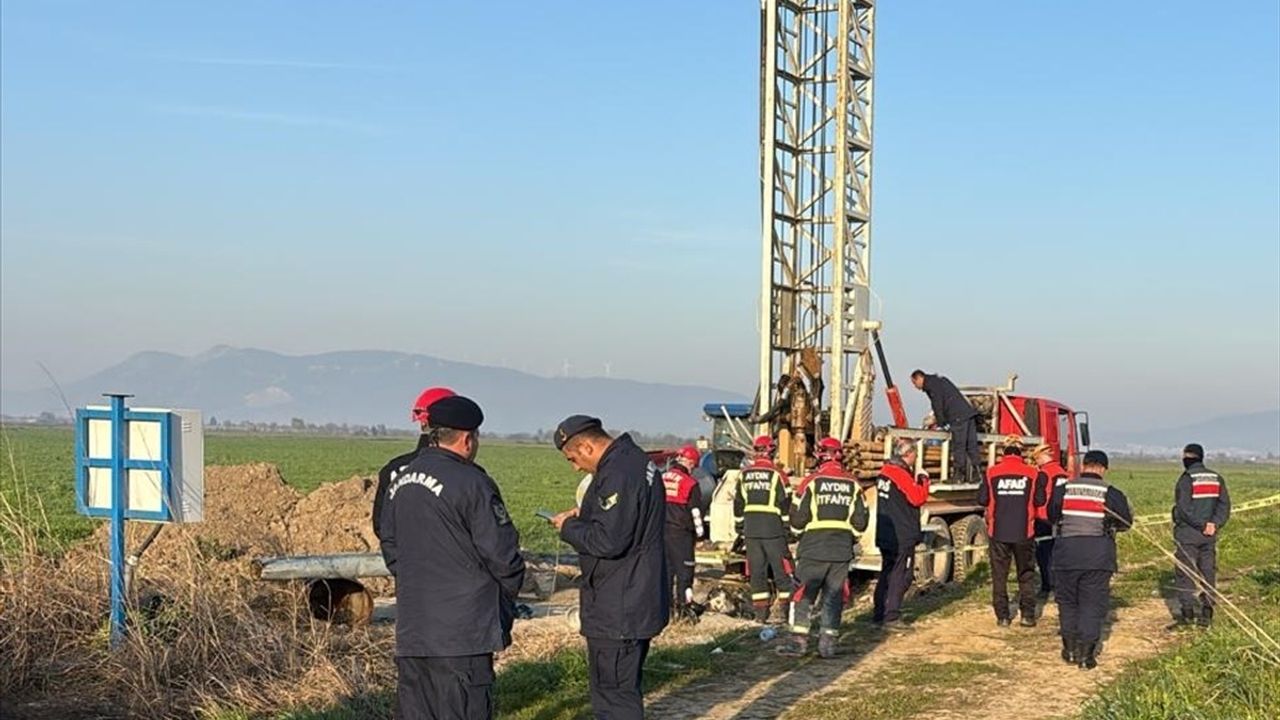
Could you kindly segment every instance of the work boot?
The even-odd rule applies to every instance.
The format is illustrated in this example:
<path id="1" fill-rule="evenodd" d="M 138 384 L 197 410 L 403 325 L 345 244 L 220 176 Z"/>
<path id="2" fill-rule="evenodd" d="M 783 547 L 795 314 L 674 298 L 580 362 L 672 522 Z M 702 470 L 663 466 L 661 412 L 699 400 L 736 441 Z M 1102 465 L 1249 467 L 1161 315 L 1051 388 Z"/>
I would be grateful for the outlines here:
<path id="1" fill-rule="evenodd" d="M 884 621 L 882 625 L 882 630 L 888 633 L 892 633 L 896 634 L 905 632 L 907 630 L 907 626 L 901 619 L 896 619 L 894 620 Z"/>
<path id="2" fill-rule="evenodd" d="M 755 622 L 763 624 L 767 622 L 769 614 L 769 604 L 766 602 L 760 602 L 758 601 L 753 603 L 752 609 Z"/>
<path id="3" fill-rule="evenodd" d="M 1021 627 L 1035 627 L 1037 624 L 1037 620 L 1033 612 L 1029 614 L 1024 612 L 1021 616 L 1020 623 Z"/>
<path id="4" fill-rule="evenodd" d="M 785 643 L 776 648 L 776 652 L 780 655 L 791 657 L 802 657 L 808 652 L 808 639 L 807 635 L 799 634 L 793 634 Z"/>
<path id="5" fill-rule="evenodd" d="M 1207 628 L 1211 626 L 1213 618 L 1213 607 L 1206 604 L 1201 609 L 1200 615 L 1197 621 L 1197 625 L 1202 628 Z"/>
<path id="6" fill-rule="evenodd" d="M 1166 631 L 1176 631 L 1190 626 L 1196 619 L 1195 607 L 1191 606 L 1182 606 L 1179 615 L 1175 617 L 1174 622 L 1166 627 Z"/>
<path id="7" fill-rule="evenodd" d="M 1091 670 L 1097 667 L 1096 655 L 1098 648 L 1098 643 L 1093 643 L 1081 644 L 1077 657 L 1077 664 L 1080 669 Z"/>
<path id="8" fill-rule="evenodd" d="M 1011 618 L 1001 617 L 997 619 L 997 625 L 1002 628 L 1011 626 Z"/>
<path id="9" fill-rule="evenodd" d="M 837 648 L 837 636 L 832 633 L 822 632 L 819 638 L 818 649 L 819 656 L 825 659 L 835 658 L 838 653 Z"/>
<path id="10" fill-rule="evenodd" d="M 1062 659 L 1068 664 L 1074 665 L 1077 663 L 1078 647 L 1078 641 L 1073 637 L 1062 636 L 1062 643 L 1063 647 L 1061 653 Z"/>

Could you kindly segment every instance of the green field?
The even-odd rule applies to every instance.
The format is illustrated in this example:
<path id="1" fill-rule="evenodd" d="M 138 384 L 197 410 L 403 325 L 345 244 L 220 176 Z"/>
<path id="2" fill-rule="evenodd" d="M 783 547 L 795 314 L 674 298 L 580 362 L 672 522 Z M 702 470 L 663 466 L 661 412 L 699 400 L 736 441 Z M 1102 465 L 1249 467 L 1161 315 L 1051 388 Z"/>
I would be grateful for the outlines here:
<path id="1" fill-rule="evenodd" d="M 1196 634 L 1173 651 L 1133 668 L 1080 710 L 1085 720 L 1134 720 L 1151 717 L 1262 718 L 1280 698 L 1280 669 L 1263 664 L 1243 649 L 1248 645 L 1243 635 L 1223 621 L 1210 633 Z M 25 517 L 42 508 L 49 528 L 41 544 L 54 552 L 88 535 L 95 523 L 76 515 L 72 487 L 72 436 L 67 429 L 5 428 L 1 437 L 0 498 L 21 508 Z M 216 434 L 206 435 L 206 458 L 209 464 L 277 463 L 286 482 L 303 491 L 356 475 L 371 475 L 389 458 L 411 446 L 412 438 L 337 438 Z M 546 552 L 559 545 L 549 526 L 531 515 L 535 509 L 569 507 L 579 475 L 550 447 L 494 444 L 483 445 L 479 460 L 499 482 L 527 547 Z M 1226 529 L 1220 547 L 1221 582 L 1228 592 L 1274 635 L 1280 635 L 1280 563 L 1277 539 L 1280 535 L 1280 508 L 1237 514 Z M 505 716 L 546 720 L 577 717 L 586 701 L 585 667 L 579 653 L 567 651 L 549 662 L 516 664 L 499 677 L 498 696 Z M 1170 591 L 1170 564 L 1141 532 L 1122 534 L 1119 553 L 1126 569 L 1115 580 L 1117 602 L 1136 602 Z M 751 652 L 735 650 L 711 662 L 708 649 L 726 640 L 718 637 L 712 644 L 662 650 L 654 655 L 646 684 L 655 689 L 732 671 Z M 1108 478 L 1128 495 L 1138 515 L 1167 513 L 1180 465 L 1170 463 L 1117 463 Z M 1280 467 L 1258 465 L 1220 465 L 1236 504 L 1280 493 Z M 377 717 L 389 706 L 388 693 L 379 690 L 368 697 L 369 708 L 350 706 L 289 715 L 302 718 Z M 948 677 L 958 686 L 983 681 L 994 671 L 977 663 L 929 673 L 932 683 Z M 918 690 L 898 696 L 888 693 L 881 699 L 888 715 L 912 714 Z M 948 603 L 985 603 L 987 588 L 966 585 L 949 592 Z M 812 701 L 813 717 L 842 717 L 846 699 L 835 697 Z M 1168 526 L 1153 525 L 1146 532 L 1168 546 Z M 927 600 L 913 602 L 915 614 L 933 613 Z M 675 675 L 664 670 L 667 666 L 683 668 Z M 560 692 L 548 694 L 545 687 L 554 684 Z M 0 552 L 8 540 L 0 534 Z"/>
<path id="2" fill-rule="evenodd" d="M 19 507 L 23 517 L 35 517 L 42 509 L 50 529 L 44 545 L 52 550 L 86 537 L 97 522 L 76 514 L 73 484 L 73 434 L 66 428 L 5 427 L 0 435 L 0 496 Z M 355 438 L 251 435 L 210 433 L 204 438 L 207 465 L 229 465 L 256 462 L 276 463 L 287 483 L 305 493 L 327 482 L 344 480 L 354 475 L 373 476 L 386 461 L 412 447 L 414 438 Z M 581 476 L 551 447 L 488 443 L 482 445 L 478 460 L 499 483 L 526 547 L 539 552 L 553 551 L 557 542 L 551 526 L 532 515 L 538 509 L 560 510 L 573 505 L 575 488 Z M 0 549 L 9 541 L 0 537 Z"/>

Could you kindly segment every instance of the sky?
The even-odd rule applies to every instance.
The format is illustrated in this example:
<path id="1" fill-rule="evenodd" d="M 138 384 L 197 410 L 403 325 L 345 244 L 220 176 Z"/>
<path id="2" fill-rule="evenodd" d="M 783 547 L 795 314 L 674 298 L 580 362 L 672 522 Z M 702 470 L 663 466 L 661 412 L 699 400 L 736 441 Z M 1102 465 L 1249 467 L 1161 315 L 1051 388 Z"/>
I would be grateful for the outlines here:
<path id="1" fill-rule="evenodd" d="M 526 370 L 698 384 L 755 392 L 759 256 L 758 5 L 747 0 L 564 3 L 118 2 L 4 0 L 0 13 L 0 386 L 9 392 L 46 384 L 41 364 L 62 381 L 77 379 L 145 349 L 195 354 L 220 343 L 300 354 L 345 349 L 392 349 Z M 872 275 L 887 353 L 901 380 L 916 366 L 968 384 L 997 383 L 1016 370 L 1021 387 L 1090 411 L 1094 424 L 1128 431 L 1280 406 L 1280 5 L 1272 1 L 1214 3 L 1181 1 L 961 2 L 878 2 Z M 912 415 L 923 413 L 923 399 L 909 391 Z"/>

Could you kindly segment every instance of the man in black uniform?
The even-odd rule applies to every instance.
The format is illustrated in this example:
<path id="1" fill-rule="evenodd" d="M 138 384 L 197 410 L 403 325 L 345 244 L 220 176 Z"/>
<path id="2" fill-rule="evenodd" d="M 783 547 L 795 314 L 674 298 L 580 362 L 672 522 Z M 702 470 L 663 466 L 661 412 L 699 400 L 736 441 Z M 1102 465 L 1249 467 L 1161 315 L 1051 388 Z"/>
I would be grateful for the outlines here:
<path id="1" fill-rule="evenodd" d="M 412 451 L 396 456 L 379 470 L 377 484 L 375 489 L 372 516 L 372 523 L 375 536 L 381 539 L 381 517 L 387 489 L 392 480 L 423 450 L 430 446 L 432 440 L 429 409 L 438 400 L 455 395 L 454 391 L 445 387 L 432 387 L 425 390 L 418 396 L 411 411 L 411 419 L 419 425 L 421 432 L 416 446 Z"/>
<path id="2" fill-rule="evenodd" d="M 1132 514 L 1125 495 L 1103 479 L 1109 465 L 1105 452 L 1094 450 L 1085 453 L 1081 476 L 1055 488 L 1048 509 L 1048 519 L 1057 529 L 1052 565 L 1055 576 L 1054 591 L 1059 610 L 1064 661 L 1084 669 L 1094 669 L 1103 624 L 1109 610 L 1110 577 L 1117 570 L 1115 532 L 1129 529 L 1132 523 Z"/>
<path id="3" fill-rule="evenodd" d="M 807 651 L 811 609 L 819 594 L 822 598 L 818 652 L 823 659 L 835 657 L 841 616 L 848 591 L 848 578 L 854 554 L 855 534 L 866 530 L 869 516 L 858 480 L 842 466 L 842 445 L 837 439 L 828 437 L 819 441 L 817 449 L 818 468 L 801 482 L 790 518 L 791 526 L 802 533 L 798 546 L 796 576 L 800 586 L 793 595 L 790 621 L 792 638 L 777 650 L 782 655 L 803 656 Z"/>
<path id="4" fill-rule="evenodd" d="M 742 471 L 734 498 L 735 529 L 744 540 L 754 616 L 757 622 L 769 621 L 771 601 L 774 608 L 773 614 L 776 621 L 785 622 L 789 597 L 794 589 L 793 563 L 787 541 L 791 499 L 790 480 L 773 462 L 776 445 L 771 437 L 763 435 L 756 438 L 753 444 L 755 459 Z"/>
<path id="5" fill-rule="evenodd" d="M 936 427 L 949 427 L 952 438 L 951 459 L 951 482 L 966 482 L 979 480 L 977 474 L 982 464 L 981 450 L 979 446 L 977 421 L 979 414 L 954 384 L 944 376 L 928 374 L 918 369 L 911 374 L 912 384 L 929 397 Z"/>
<path id="6" fill-rule="evenodd" d="M 881 624 L 888 630 L 901 630 L 900 610 L 903 598 L 913 582 L 913 560 L 916 546 L 922 539 L 920 508 L 927 502 L 930 488 L 928 475 L 916 475 L 915 468 L 918 455 L 916 444 L 903 438 L 896 444 L 893 457 L 883 466 L 877 479 L 877 521 L 875 541 L 883 559 L 874 594 L 873 622 Z"/>
<path id="7" fill-rule="evenodd" d="M 1216 542 L 1218 534 L 1229 518 L 1231 505 L 1225 481 L 1218 473 L 1205 467 L 1203 446 L 1193 443 L 1184 447 L 1183 460 L 1185 470 L 1176 483 L 1175 504 L 1172 511 L 1177 563 L 1175 567 L 1175 577 L 1181 611 L 1178 624 L 1184 625 L 1196 620 L 1201 627 L 1208 627 L 1212 621 L 1215 600 L 1208 590 L 1216 587 Z M 1197 596 L 1201 603 L 1199 617 L 1196 612 Z M 1202 583 L 1205 591 L 1196 593 Z M 1192 571 L 1200 576 L 1193 579 Z"/>
<path id="8" fill-rule="evenodd" d="M 430 409 L 434 446 L 423 450 L 390 484 L 383 510 L 381 548 L 386 563 L 396 580 L 397 717 L 403 720 L 482 719 L 492 718 L 493 654 L 510 645 L 515 599 L 524 579 L 525 565 L 519 551 L 519 538 L 494 480 L 473 462 L 478 448 L 478 429 L 484 418 L 479 407 L 466 397 L 456 396 L 437 401 Z"/>
<path id="9" fill-rule="evenodd" d="M 660 471 L 627 434 L 615 439 L 605 432 L 599 419 L 576 414 L 562 421 L 554 433 L 556 446 L 576 469 L 593 475 L 579 508 L 562 512 L 552 519 L 562 539 L 579 552 L 581 568 L 580 603 L 581 634 L 586 637 L 591 703 L 597 719 L 640 720 L 643 716 L 642 669 L 652 638 L 661 632 L 669 620 L 670 586 L 664 558 L 665 491 Z"/>

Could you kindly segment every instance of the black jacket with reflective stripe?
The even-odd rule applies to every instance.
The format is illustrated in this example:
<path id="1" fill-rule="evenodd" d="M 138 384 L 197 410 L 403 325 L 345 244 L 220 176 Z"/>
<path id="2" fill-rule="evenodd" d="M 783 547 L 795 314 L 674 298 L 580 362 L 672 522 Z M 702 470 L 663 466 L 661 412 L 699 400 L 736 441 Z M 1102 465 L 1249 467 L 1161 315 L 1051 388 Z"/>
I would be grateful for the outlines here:
<path id="1" fill-rule="evenodd" d="M 1200 462 L 1188 467 L 1177 481 L 1175 491 L 1175 504 L 1172 511 L 1175 541 L 1185 544 L 1203 544 L 1215 542 L 1216 536 L 1206 536 L 1203 531 L 1208 522 L 1213 522 L 1219 529 L 1229 521 L 1231 504 L 1226 482 L 1220 474 L 1207 468 Z"/>

